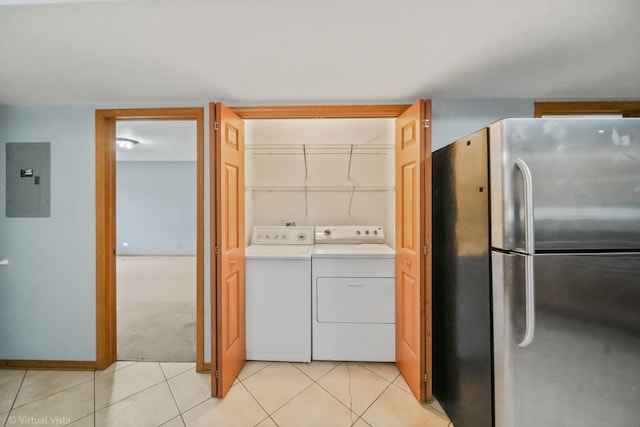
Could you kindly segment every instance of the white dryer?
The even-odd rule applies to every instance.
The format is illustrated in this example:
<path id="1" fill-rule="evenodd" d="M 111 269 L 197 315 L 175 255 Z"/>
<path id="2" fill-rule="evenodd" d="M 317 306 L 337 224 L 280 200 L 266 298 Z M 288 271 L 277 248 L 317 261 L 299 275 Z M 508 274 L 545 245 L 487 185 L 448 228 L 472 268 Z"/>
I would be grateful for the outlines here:
<path id="1" fill-rule="evenodd" d="M 246 360 L 310 362 L 311 358 L 311 252 L 315 230 L 312 226 L 280 227 L 256 226 L 253 231 L 251 243 L 246 249 Z"/>
<path id="2" fill-rule="evenodd" d="M 384 233 L 381 226 L 316 226 L 315 244 L 312 256 L 312 360 L 325 360 L 395 362 L 395 251 L 384 243 Z"/>

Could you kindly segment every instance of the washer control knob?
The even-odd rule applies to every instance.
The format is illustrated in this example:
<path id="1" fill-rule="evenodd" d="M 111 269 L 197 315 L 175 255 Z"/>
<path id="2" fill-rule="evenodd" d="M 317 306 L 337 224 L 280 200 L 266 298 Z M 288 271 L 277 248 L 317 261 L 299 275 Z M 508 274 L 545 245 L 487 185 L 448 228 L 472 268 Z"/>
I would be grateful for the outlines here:
<path id="1" fill-rule="evenodd" d="M 325 229 L 324 231 L 324 235 L 326 236 L 330 236 L 331 234 L 331 230 L 329 229 Z"/>
<path id="2" fill-rule="evenodd" d="M 360 230 L 356 230 L 356 234 L 359 235 L 361 235 L 361 231 Z"/>
<path id="3" fill-rule="evenodd" d="M 378 229 L 374 230 L 374 234 L 377 235 L 378 234 L 378 230 L 376 230 Z"/>
<path id="4" fill-rule="evenodd" d="M 304 233 L 300 232 L 297 236 L 299 240 L 305 240 L 306 236 Z"/>
<path id="5" fill-rule="evenodd" d="M 368 231 L 367 229 L 365 232 L 366 235 L 369 235 L 370 233 L 369 229 Z"/>

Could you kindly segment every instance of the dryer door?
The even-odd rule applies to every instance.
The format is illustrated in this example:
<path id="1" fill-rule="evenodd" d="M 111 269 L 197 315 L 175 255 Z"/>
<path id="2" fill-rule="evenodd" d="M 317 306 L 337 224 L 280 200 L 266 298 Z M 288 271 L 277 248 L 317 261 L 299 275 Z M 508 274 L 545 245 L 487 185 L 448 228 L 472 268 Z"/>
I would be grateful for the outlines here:
<path id="1" fill-rule="evenodd" d="M 317 292 L 316 305 L 317 321 L 321 323 L 384 323 L 391 324 L 395 323 L 395 278 L 349 277 L 322 277 L 317 279 Z"/>

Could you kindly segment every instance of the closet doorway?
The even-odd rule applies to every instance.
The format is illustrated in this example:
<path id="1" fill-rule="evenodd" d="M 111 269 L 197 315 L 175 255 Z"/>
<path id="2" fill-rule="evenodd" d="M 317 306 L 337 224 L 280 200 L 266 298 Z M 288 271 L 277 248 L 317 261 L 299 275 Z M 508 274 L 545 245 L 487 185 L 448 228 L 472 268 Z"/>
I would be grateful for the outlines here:
<path id="1" fill-rule="evenodd" d="M 395 166 L 396 308 L 396 364 L 417 399 L 423 402 L 432 399 L 431 376 L 431 264 L 430 253 L 431 231 L 431 138 L 431 100 L 422 100 L 410 105 L 229 107 L 221 103 L 210 103 L 210 141 L 217 148 L 212 153 L 211 166 L 218 173 L 211 178 L 212 199 L 216 195 L 216 208 L 211 220 L 212 268 L 217 273 L 212 280 L 212 331 L 216 331 L 216 336 L 212 338 L 212 392 L 215 397 L 224 397 L 245 362 L 244 303 L 244 261 L 245 201 L 241 191 L 247 189 L 249 193 L 291 190 L 304 196 L 310 188 L 302 189 L 253 186 L 244 188 L 245 121 L 252 120 L 286 119 L 395 118 L 395 151 L 397 161 Z M 297 206 L 308 207 L 308 199 Z M 249 194 L 247 203 L 253 203 Z"/>

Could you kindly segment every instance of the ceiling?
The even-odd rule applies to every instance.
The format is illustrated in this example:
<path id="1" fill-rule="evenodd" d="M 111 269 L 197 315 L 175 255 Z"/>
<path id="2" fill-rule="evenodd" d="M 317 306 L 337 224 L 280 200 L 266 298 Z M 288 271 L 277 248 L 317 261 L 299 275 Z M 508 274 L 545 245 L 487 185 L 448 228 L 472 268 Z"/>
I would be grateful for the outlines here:
<path id="1" fill-rule="evenodd" d="M 156 120 L 135 120 L 133 121 L 117 121 L 116 126 L 116 137 L 131 139 L 139 142 L 130 149 L 116 147 L 116 158 L 117 162 L 126 161 L 197 161 L 197 121 L 177 120 L 170 121 Z"/>
<path id="2" fill-rule="evenodd" d="M 303 104 L 409 102 L 418 98 L 542 98 L 625 99 L 640 98 L 640 0 L 460 0 L 456 1 L 414 0 L 375 1 L 365 0 L 209 0 L 164 0 L 76 1 L 0 0 L 0 105 L 118 104 L 185 103 L 214 100 L 236 105 Z"/>

